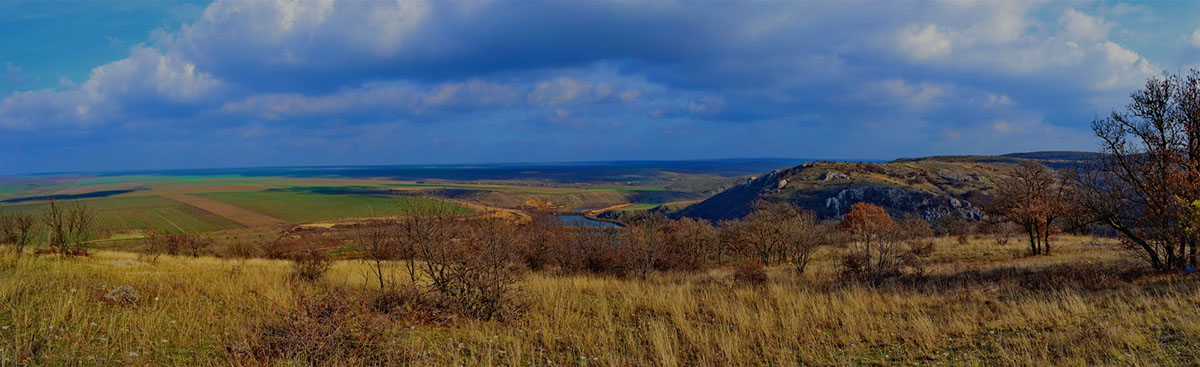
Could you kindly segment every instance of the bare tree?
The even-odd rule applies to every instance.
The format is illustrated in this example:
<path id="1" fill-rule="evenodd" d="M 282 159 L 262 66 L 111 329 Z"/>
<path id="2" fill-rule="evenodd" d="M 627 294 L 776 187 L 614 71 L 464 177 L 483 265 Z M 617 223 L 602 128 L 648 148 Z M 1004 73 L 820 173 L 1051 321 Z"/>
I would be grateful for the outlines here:
<path id="1" fill-rule="evenodd" d="M 754 210 L 740 223 L 728 224 L 736 233 L 735 240 L 742 244 L 742 248 L 759 262 L 765 264 L 780 262 L 790 262 L 798 272 L 803 272 L 816 249 L 830 242 L 831 231 L 818 225 L 817 215 L 810 211 L 804 210 L 793 204 L 784 202 L 774 203 L 761 202 L 755 205 Z"/>
<path id="2" fill-rule="evenodd" d="M 87 254 L 84 244 L 93 234 L 95 222 L 95 216 L 87 204 L 77 201 L 68 207 L 60 205 L 52 198 L 42 212 L 41 220 L 50 233 L 50 246 L 58 251 L 61 255 L 70 256 Z"/>
<path id="3" fill-rule="evenodd" d="M 1009 178 L 1000 180 L 997 186 L 996 200 L 988 206 L 988 213 L 1005 221 L 1014 223 L 1021 227 L 1028 236 L 1031 254 L 1049 254 L 1051 250 L 1050 238 L 1059 230 L 1054 223 L 1058 219 L 1069 214 L 1070 188 L 1060 182 L 1052 171 L 1038 163 L 1027 163 L 1014 170 Z"/>
<path id="4" fill-rule="evenodd" d="M 720 261 L 721 245 L 718 230 L 707 221 L 688 218 L 683 218 L 672 224 L 671 241 L 677 249 L 676 252 L 684 256 L 692 255 L 688 258 L 681 261 L 685 267 L 696 268 L 705 263 L 715 263 Z"/>
<path id="5" fill-rule="evenodd" d="M 524 239 L 522 248 L 524 261 L 527 267 L 532 270 L 540 270 L 553 262 L 557 252 L 561 249 L 568 237 L 565 226 L 562 221 L 557 215 L 547 212 L 533 212 L 531 222 L 523 228 Z"/>
<path id="6" fill-rule="evenodd" d="M 623 216 L 623 221 L 628 224 L 629 235 L 624 237 L 625 254 L 629 257 L 629 264 L 634 272 L 643 279 L 660 263 L 666 253 L 666 239 L 664 233 L 665 228 L 669 221 L 665 216 L 657 213 L 638 213 L 636 214 Z"/>
<path id="7" fill-rule="evenodd" d="M 1113 111 L 1108 117 L 1092 121 L 1093 130 L 1100 139 L 1103 156 L 1097 164 L 1075 175 L 1079 193 L 1076 197 L 1076 204 L 1093 219 L 1118 231 L 1127 245 L 1136 250 L 1157 270 L 1179 270 L 1200 265 L 1197 253 L 1200 245 L 1200 233 L 1195 232 L 1197 216 L 1190 215 L 1200 204 L 1200 70 L 1192 69 L 1187 75 L 1148 79 L 1144 88 L 1134 92 L 1124 112 Z"/>
<path id="8" fill-rule="evenodd" d="M 34 215 L 27 213 L 8 213 L 6 214 L 0 214 L 0 241 L 14 245 L 14 252 L 19 256 L 23 253 L 25 247 L 32 242 L 34 231 L 37 221 Z"/>
<path id="9" fill-rule="evenodd" d="M 785 243 L 790 240 L 792 228 L 790 224 L 793 218 L 801 215 L 800 210 L 794 205 L 787 203 L 771 203 L 762 202 L 755 204 L 753 211 L 744 218 L 744 224 L 739 227 L 739 239 L 745 246 L 746 251 L 759 262 L 765 265 L 770 265 L 777 260 L 782 261 L 785 254 Z"/>
<path id="10" fill-rule="evenodd" d="M 400 249 L 399 240 L 395 232 L 400 227 L 397 221 L 386 219 L 364 223 L 353 230 L 353 235 L 363 254 L 363 260 L 367 265 L 378 284 L 381 290 L 386 290 L 395 284 L 394 276 L 389 269 L 391 262 L 400 256 Z"/>

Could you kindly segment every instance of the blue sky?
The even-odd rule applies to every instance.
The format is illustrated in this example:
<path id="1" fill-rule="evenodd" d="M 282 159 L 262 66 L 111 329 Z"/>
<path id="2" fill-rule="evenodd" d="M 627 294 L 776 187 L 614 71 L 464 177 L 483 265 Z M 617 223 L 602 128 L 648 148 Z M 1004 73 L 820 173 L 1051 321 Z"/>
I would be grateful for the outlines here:
<path id="1" fill-rule="evenodd" d="M 888 1 L 695 2 L 691 1 L 214 1 L 2 1 L 0 8 L 0 173 L 249 166 L 773 157 L 883 159 L 940 154 L 991 154 L 1038 150 L 1095 150 L 1088 124 L 1093 117 L 1126 104 L 1127 96 L 1149 77 L 1200 66 L 1200 2 Z"/>

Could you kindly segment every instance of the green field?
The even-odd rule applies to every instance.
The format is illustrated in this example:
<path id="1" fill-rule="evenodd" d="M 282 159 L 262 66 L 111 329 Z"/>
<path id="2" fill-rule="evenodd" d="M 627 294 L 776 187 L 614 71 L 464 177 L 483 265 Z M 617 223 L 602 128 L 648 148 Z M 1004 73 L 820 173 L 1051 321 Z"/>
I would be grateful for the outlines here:
<path id="1" fill-rule="evenodd" d="M 120 197 L 78 200 L 85 203 L 95 212 L 98 229 L 104 234 L 127 230 L 139 229 L 161 233 L 201 232 L 242 227 L 239 224 L 201 209 L 156 195 L 141 195 Z M 14 212 L 39 213 L 47 204 L 43 203 L 0 206 L 0 212 Z M 59 204 L 70 205 L 74 202 L 64 201 Z"/>
<path id="2" fill-rule="evenodd" d="M 664 191 L 666 187 L 658 186 L 596 186 L 587 188 L 589 190 L 603 190 L 626 191 Z"/>
<path id="3" fill-rule="evenodd" d="M 408 207 L 417 202 L 426 202 L 431 199 L 417 198 L 407 198 L 397 199 L 373 196 L 332 194 L 323 194 L 303 192 L 271 191 L 199 193 L 194 195 L 231 204 L 293 222 L 311 222 L 353 217 L 403 215 Z M 455 205 L 454 208 L 460 213 L 470 213 L 469 209 Z"/>

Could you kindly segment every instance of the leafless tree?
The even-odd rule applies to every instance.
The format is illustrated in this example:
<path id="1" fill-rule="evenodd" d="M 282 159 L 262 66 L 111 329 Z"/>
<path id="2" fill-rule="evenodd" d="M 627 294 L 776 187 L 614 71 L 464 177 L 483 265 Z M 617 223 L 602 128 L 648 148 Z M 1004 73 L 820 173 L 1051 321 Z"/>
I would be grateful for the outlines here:
<path id="1" fill-rule="evenodd" d="M 386 290 L 395 285 L 394 273 L 390 270 L 391 262 L 400 257 L 401 249 L 396 231 L 400 228 L 400 224 L 395 220 L 385 219 L 364 223 L 353 230 L 353 235 L 356 242 L 363 254 L 363 258 L 382 291 Z"/>
<path id="2" fill-rule="evenodd" d="M 1171 75 L 1148 80 L 1144 88 L 1134 92 L 1124 112 L 1113 111 L 1108 117 L 1093 121 L 1092 128 L 1101 141 L 1102 159 L 1095 165 L 1074 175 L 1079 191 L 1075 203 L 1096 222 L 1109 226 L 1121 234 L 1124 241 L 1158 270 L 1178 270 L 1199 265 L 1198 253 L 1200 244 L 1196 213 L 1200 208 L 1200 70 L 1192 69 L 1185 76 Z"/>
<path id="3" fill-rule="evenodd" d="M 830 242 L 831 231 L 819 225 L 816 214 L 802 209 L 791 203 L 764 203 L 756 204 L 753 211 L 740 223 L 731 225 L 736 228 L 737 235 L 736 240 L 743 244 L 745 249 L 760 263 L 769 264 L 780 262 L 790 262 L 798 272 L 803 272 L 816 249 Z"/>
<path id="4" fill-rule="evenodd" d="M 680 261 L 687 262 L 684 266 L 691 268 L 696 268 L 705 263 L 716 263 L 721 261 L 721 244 L 718 230 L 707 221 L 688 218 L 683 218 L 672 224 L 671 241 L 677 249 L 676 251 L 684 256 L 691 255 L 688 259 Z"/>
<path id="5" fill-rule="evenodd" d="M 19 257 L 23 252 L 25 247 L 29 245 L 32 241 L 37 221 L 33 214 L 16 212 L 18 213 L 12 213 L 0 214 L 0 239 L 5 243 L 12 244 L 15 252 Z"/>
<path id="6" fill-rule="evenodd" d="M 42 222 L 49 232 L 50 236 L 50 246 L 64 256 L 86 255 L 86 248 L 84 244 L 94 233 L 95 218 L 93 213 L 87 204 L 77 201 L 69 206 L 60 205 L 52 198 L 42 212 L 41 218 Z"/>
<path id="7" fill-rule="evenodd" d="M 553 262 L 557 252 L 561 251 L 562 247 L 569 237 L 564 224 L 558 216 L 549 212 L 533 212 L 531 222 L 523 228 L 523 256 L 526 266 L 532 270 L 540 270 Z"/>
<path id="8" fill-rule="evenodd" d="M 625 254 L 629 256 L 629 264 L 634 272 L 643 279 L 661 262 L 666 254 L 667 239 L 665 235 L 665 228 L 669 221 L 665 216 L 655 213 L 639 213 L 633 215 L 629 215 L 622 218 L 628 225 L 629 235 L 624 237 Z"/>

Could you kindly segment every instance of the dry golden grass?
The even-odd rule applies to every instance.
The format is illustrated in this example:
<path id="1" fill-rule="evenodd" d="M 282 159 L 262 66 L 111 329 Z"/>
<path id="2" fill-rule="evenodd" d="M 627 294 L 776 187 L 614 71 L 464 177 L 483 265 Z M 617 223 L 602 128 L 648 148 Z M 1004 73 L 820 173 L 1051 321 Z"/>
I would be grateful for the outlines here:
<path id="1" fill-rule="evenodd" d="M 838 282 L 828 253 L 813 266 L 810 273 L 798 277 L 782 267 L 770 269 L 771 282 L 760 288 L 730 281 L 730 269 L 714 269 L 698 274 L 662 274 L 643 281 L 586 276 L 528 275 L 521 288 L 528 307 L 522 319 L 505 322 L 462 320 L 432 325 L 395 320 L 388 325 L 415 365 L 430 365 L 1002 365 L 1200 365 L 1200 278 L 1141 274 L 1119 249 L 1081 244 L 1088 238 L 1063 238 L 1052 257 L 1022 257 L 1019 242 L 1001 249 L 982 239 L 963 246 L 940 240 L 926 278 L 874 288 Z M 321 285 L 295 285 L 287 282 L 287 262 L 250 259 L 236 272 L 236 261 L 207 258 L 164 257 L 154 264 L 141 262 L 134 253 L 100 252 L 81 259 L 7 257 L 0 264 L 0 366 L 26 362 L 31 365 L 276 365 L 288 361 L 250 359 L 236 352 L 261 334 L 260 326 L 287 311 L 296 295 L 330 288 L 368 289 L 363 263 L 339 262 Z M 131 285 L 141 296 L 135 305 L 119 305 L 104 301 L 103 293 L 120 285 Z"/>

